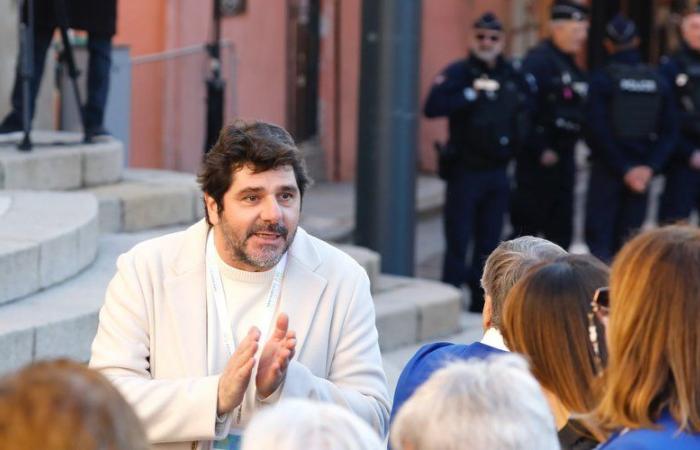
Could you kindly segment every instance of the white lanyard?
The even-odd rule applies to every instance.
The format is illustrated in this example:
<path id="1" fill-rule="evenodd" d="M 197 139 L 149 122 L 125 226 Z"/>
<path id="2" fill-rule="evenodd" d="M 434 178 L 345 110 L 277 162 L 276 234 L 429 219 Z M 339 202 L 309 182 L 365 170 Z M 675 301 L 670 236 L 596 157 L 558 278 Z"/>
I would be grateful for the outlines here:
<path id="1" fill-rule="evenodd" d="M 210 289 L 216 310 L 220 330 L 223 335 L 229 358 L 233 355 L 236 347 L 229 311 L 226 301 L 226 296 L 217 259 L 215 255 L 216 249 L 214 242 L 214 233 L 212 227 L 208 234 L 205 252 L 206 258 L 207 288 Z M 287 254 L 285 253 L 276 267 L 270 290 L 265 303 L 265 311 L 261 322 L 257 324 L 261 332 L 261 341 L 256 356 L 257 360 L 265 342 L 275 314 L 281 293 L 281 287 L 287 263 Z M 208 352 L 209 373 L 213 375 L 215 356 Z M 237 422 L 240 423 L 243 402 L 238 409 Z M 251 379 L 255 380 L 256 366 Z"/>

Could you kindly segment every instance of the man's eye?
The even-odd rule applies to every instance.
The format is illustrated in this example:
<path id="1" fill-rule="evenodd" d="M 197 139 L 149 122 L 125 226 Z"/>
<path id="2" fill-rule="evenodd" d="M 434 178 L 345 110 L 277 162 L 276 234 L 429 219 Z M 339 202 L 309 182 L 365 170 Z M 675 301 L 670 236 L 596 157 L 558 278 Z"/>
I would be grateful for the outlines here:
<path id="1" fill-rule="evenodd" d="M 291 193 L 282 193 L 280 196 L 281 199 L 287 201 L 292 200 L 294 197 L 295 196 Z"/>
<path id="2" fill-rule="evenodd" d="M 258 200 L 258 197 L 255 195 L 249 195 L 245 197 L 244 196 L 244 200 L 249 202 L 253 202 Z"/>

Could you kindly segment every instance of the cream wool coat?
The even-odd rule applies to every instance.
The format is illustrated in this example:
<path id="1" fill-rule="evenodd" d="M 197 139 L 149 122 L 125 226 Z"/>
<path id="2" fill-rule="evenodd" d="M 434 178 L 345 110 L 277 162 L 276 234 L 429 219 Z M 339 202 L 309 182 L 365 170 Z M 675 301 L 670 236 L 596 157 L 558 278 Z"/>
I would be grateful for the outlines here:
<path id="1" fill-rule="evenodd" d="M 184 231 L 145 241 L 119 257 L 116 274 L 108 286 L 105 302 L 100 312 L 98 331 L 92 346 L 91 367 L 99 370 L 111 380 L 134 407 L 145 426 L 149 439 L 157 449 L 191 449 L 193 441 L 210 441 L 215 434 L 218 375 L 207 375 L 205 249 L 208 226 L 203 220 Z M 289 251 L 287 270 L 282 289 L 279 310 L 289 314 L 291 329 L 297 332 L 297 347 L 279 396 L 311 398 L 343 405 L 365 420 L 383 437 L 387 434 L 390 403 L 379 350 L 373 303 L 366 273 L 350 256 L 299 229 Z"/>

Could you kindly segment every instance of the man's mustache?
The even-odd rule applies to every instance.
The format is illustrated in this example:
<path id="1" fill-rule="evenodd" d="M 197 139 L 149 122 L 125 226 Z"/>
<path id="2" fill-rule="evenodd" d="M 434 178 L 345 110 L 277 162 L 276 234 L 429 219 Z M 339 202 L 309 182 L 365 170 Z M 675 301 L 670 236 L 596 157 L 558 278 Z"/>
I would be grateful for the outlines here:
<path id="1" fill-rule="evenodd" d="M 278 234 L 282 237 L 286 239 L 288 232 L 288 228 L 279 222 L 275 224 L 256 224 L 249 230 L 247 234 L 247 238 L 248 238 L 257 233 L 271 233 Z"/>

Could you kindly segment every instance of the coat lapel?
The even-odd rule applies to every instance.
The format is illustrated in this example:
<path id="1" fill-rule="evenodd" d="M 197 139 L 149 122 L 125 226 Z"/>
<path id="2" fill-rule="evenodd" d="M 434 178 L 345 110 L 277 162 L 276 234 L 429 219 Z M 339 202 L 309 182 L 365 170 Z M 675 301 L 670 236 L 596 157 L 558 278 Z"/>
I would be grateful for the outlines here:
<path id="1" fill-rule="evenodd" d="M 180 350 L 184 373 L 194 377 L 207 375 L 207 324 L 206 301 L 205 254 L 205 243 L 209 226 L 202 220 L 188 229 L 181 247 L 173 263 L 171 275 L 164 281 L 165 297 L 179 340 L 175 344 Z"/>
<path id="2" fill-rule="evenodd" d="M 289 251 L 289 261 L 282 287 L 280 311 L 288 314 L 290 319 L 290 329 L 296 332 L 297 340 L 296 354 L 295 358 L 299 357 L 302 353 L 311 324 L 315 318 L 316 312 L 322 295 L 327 284 L 327 280 L 313 271 L 320 265 L 320 258 L 309 237 L 303 229 L 299 228 L 293 243 Z"/>

